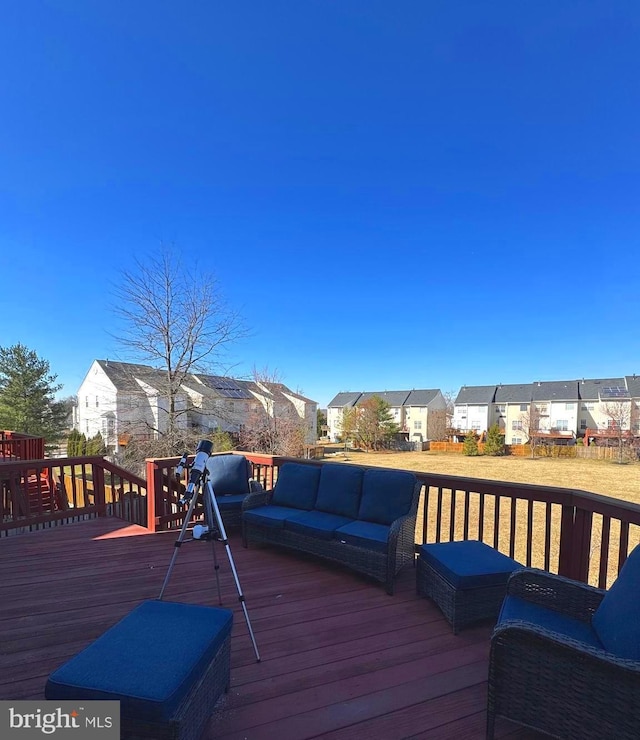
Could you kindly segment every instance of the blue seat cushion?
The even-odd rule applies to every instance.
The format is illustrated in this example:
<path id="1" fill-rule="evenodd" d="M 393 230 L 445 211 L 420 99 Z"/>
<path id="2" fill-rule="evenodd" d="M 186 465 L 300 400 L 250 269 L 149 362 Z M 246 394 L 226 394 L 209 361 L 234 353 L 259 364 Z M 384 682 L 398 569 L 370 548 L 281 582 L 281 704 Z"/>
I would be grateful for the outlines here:
<path id="1" fill-rule="evenodd" d="M 354 521 L 337 529 L 334 534 L 334 538 L 344 543 L 378 552 L 386 552 L 388 548 L 388 539 L 390 528 L 389 526 L 371 522 L 359 521 Z"/>
<path id="2" fill-rule="evenodd" d="M 285 529 L 325 540 L 333 540 L 333 535 L 335 530 L 351 521 L 350 518 L 316 510 L 297 513 L 286 519 L 284 526 Z"/>
<path id="3" fill-rule="evenodd" d="M 289 517 L 300 513 L 300 509 L 290 507 L 270 505 L 266 505 L 250 509 L 244 511 L 242 515 L 243 520 L 251 524 L 268 527 L 283 528 L 285 520 Z"/>
<path id="4" fill-rule="evenodd" d="M 353 520 L 358 519 L 358 514 L 362 489 L 363 472 L 361 468 L 332 463 L 326 463 L 321 469 L 317 498 L 314 509 L 338 515 Z"/>
<path id="5" fill-rule="evenodd" d="M 243 494 L 247 495 L 250 491 L 249 480 L 252 474 L 251 465 L 243 455 L 226 454 L 224 455 L 212 455 L 207 462 L 207 468 L 209 472 L 209 480 L 217 497 L 230 494 Z"/>
<path id="6" fill-rule="evenodd" d="M 437 573 L 455 588 L 466 589 L 488 587 L 507 582 L 509 576 L 513 571 L 522 567 L 519 563 L 482 542 L 474 540 L 459 541 L 422 545 L 419 549 L 419 557 L 424 559 Z"/>
<path id="7" fill-rule="evenodd" d="M 247 494 L 233 494 L 227 495 L 220 496 L 216 495 L 216 499 L 218 506 L 221 511 L 235 509 L 240 509 Z"/>
<path id="8" fill-rule="evenodd" d="M 591 647 L 602 649 L 602 646 L 595 632 L 589 623 L 574 618 L 567 615 L 515 596 L 509 595 L 504 600 L 498 620 L 498 626 L 508 620 L 515 620 L 541 627 L 566 637 L 571 638 Z"/>
<path id="9" fill-rule="evenodd" d="M 295 463 L 286 463 L 279 468 L 271 503 L 280 506 L 286 506 L 299 509 L 310 510 L 314 508 L 320 475 L 320 467 Z"/>
<path id="10" fill-rule="evenodd" d="M 616 580 L 607 592 L 592 618 L 593 627 L 606 650 L 619 657 L 634 660 L 640 660 L 640 544 L 630 554 L 624 564 Z"/>
<path id="11" fill-rule="evenodd" d="M 231 610 L 172 602 L 145 601 L 81 652 L 51 674 L 45 687 L 45 698 L 56 700 L 119 700 L 123 716 L 134 716 L 140 720 L 163 723 L 168 722 L 214 658 L 231 630 L 233 615 Z"/>
<path id="12" fill-rule="evenodd" d="M 362 493 L 360 505 L 357 519 L 387 525 L 410 512 L 415 487 L 417 480 L 414 474 L 408 472 L 369 469 L 364 472 Z"/>

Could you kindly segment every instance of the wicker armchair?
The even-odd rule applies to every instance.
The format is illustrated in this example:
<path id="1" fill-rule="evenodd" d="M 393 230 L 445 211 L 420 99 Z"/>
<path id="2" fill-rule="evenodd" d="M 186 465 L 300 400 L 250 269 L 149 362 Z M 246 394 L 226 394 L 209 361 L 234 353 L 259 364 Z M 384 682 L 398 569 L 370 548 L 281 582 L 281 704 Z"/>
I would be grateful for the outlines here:
<path id="1" fill-rule="evenodd" d="M 223 454 L 219 455 L 212 455 L 207 462 L 209 476 L 224 525 L 225 529 L 239 528 L 241 524 L 242 505 L 244 498 L 251 493 L 263 490 L 262 486 L 256 481 L 252 479 L 252 465 L 244 456 L 233 454 Z"/>
<path id="2" fill-rule="evenodd" d="M 627 560 L 618 578 L 608 592 L 539 570 L 527 569 L 515 572 L 508 581 L 507 594 L 491 642 L 488 689 L 487 738 L 493 738 L 495 717 L 500 716 L 560 738 L 595 738 L 640 738 L 640 548 L 636 548 Z"/>

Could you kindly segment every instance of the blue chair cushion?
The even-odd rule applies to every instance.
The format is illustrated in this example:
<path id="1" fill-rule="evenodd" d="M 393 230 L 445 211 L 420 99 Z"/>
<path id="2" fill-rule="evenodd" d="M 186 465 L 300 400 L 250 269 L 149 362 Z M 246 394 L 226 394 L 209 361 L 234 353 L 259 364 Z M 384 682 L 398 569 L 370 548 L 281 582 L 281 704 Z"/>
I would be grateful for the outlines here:
<path id="1" fill-rule="evenodd" d="M 209 479 L 212 485 L 216 497 L 232 494 L 243 494 L 247 495 L 250 491 L 249 480 L 252 474 L 251 465 L 244 456 L 240 455 L 225 454 L 225 455 L 211 455 L 207 462 L 207 468 L 209 472 Z"/>
<path id="2" fill-rule="evenodd" d="M 233 613 L 225 609 L 162 601 L 145 601 L 81 652 L 51 674 L 46 684 L 45 698 L 56 700 L 119 700 L 123 716 L 134 716 L 140 720 L 163 723 L 170 720 L 180 705 L 215 657 L 225 639 L 231 632 Z"/>
<path id="3" fill-rule="evenodd" d="M 325 512 L 315 511 L 301 512 L 293 515 L 285 521 L 284 528 L 291 531 L 325 540 L 333 540 L 333 535 L 335 530 L 351 521 L 349 518 Z"/>
<path id="4" fill-rule="evenodd" d="M 498 626 L 508 620 L 516 620 L 538 626 L 598 649 L 603 648 L 595 632 L 589 623 L 567 615 L 515 596 L 509 595 L 504 599 L 498 621 Z"/>
<path id="5" fill-rule="evenodd" d="M 640 544 L 630 554 L 624 564 L 616 580 L 607 592 L 592 618 L 593 627 L 606 650 L 619 657 L 634 660 L 640 660 Z"/>
<path id="6" fill-rule="evenodd" d="M 513 571 L 522 567 L 519 563 L 482 542 L 474 540 L 459 541 L 422 545 L 419 549 L 419 557 L 424 559 L 440 576 L 456 589 L 468 589 L 495 586 L 507 582 L 509 576 Z"/>
<path id="7" fill-rule="evenodd" d="M 283 528 L 285 520 L 289 517 L 300 513 L 300 509 L 289 507 L 270 505 L 266 505 L 243 511 L 242 516 L 243 520 L 251 524 L 268 527 Z"/>
<path id="8" fill-rule="evenodd" d="M 233 494 L 231 495 L 226 495 L 220 496 L 216 495 L 216 499 L 220 511 L 231 510 L 231 509 L 236 510 L 241 508 L 243 502 L 246 497 L 246 494 Z"/>
<path id="9" fill-rule="evenodd" d="M 363 469 L 339 464 L 328 463 L 322 466 L 315 509 L 345 517 L 351 520 L 357 519 L 359 510 L 362 487 Z"/>
<path id="10" fill-rule="evenodd" d="M 313 509 L 316 499 L 320 474 L 320 468 L 315 466 L 292 463 L 286 463 L 279 469 L 271 503 L 280 506 L 285 506 L 307 510 Z"/>
<path id="11" fill-rule="evenodd" d="M 387 552 L 390 526 L 370 522 L 360 521 L 354 521 L 337 529 L 334 534 L 334 538 L 344 543 L 378 552 Z"/>
<path id="12" fill-rule="evenodd" d="M 406 515 L 410 511 L 417 479 L 413 474 L 402 471 L 393 471 L 369 469 L 364 472 L 362 495 L 357 519 L 381 524 L 388 525 L 400 517 Z"/>

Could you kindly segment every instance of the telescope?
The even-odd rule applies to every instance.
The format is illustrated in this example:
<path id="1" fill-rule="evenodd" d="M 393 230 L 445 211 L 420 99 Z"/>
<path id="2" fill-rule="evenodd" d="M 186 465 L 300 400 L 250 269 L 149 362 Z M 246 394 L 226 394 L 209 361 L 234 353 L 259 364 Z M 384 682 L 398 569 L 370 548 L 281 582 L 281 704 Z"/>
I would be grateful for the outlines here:
<path id="1" fill-rule="evenodd" d="M 213 450 L 213 443 L 208 440 L 201 440 L 196 449 L 196 453 L 194 461 L 190 467 L 189 481 L 185 491 L 180 500 L 181 505 L 190 502 L 205 471 L 207 462 Z M 176 469 L 176 476 L 181 477 L 183 471 L 187 466 L 187 453 L 185 452 Z"/>

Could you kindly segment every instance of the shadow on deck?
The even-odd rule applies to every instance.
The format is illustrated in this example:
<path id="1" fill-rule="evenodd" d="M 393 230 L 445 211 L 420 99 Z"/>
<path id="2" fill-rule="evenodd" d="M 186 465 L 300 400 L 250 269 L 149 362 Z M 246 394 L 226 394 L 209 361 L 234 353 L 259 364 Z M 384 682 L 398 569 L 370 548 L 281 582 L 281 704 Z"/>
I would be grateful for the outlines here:
<path id="1" fill-rule="evenodd" d="M 415 595 L 414 571 L 410 568 L 400 574 L 394 596 L 359 576 L 319 561 L 270 548 L 244 550 L 238 537 L 231 538 L 231 548 L 262 661 L 257 664 L 224 547 L 217 545 L 223 605 L 234 610 L 230 693 L 217 705 L 203 738 L 385 738 L 484 738 L 486 686 L 490 628 L 482 625 L 454 636 L 434 604 Z M 4 539 L 0 543 L 0 631 L 0 699 L 43 699 L 47 674 L 92 641 L 144 599 L 157 598 L 173 551 L 174 533 L 152 533 L 116 519 L 99 519 Z M 164 599 L 216 606 L 218 602 L 210 543 L 196 542 L 182 546 Z M 497 726 L 497 737 L 540 737 L 505 722 Z"/>

